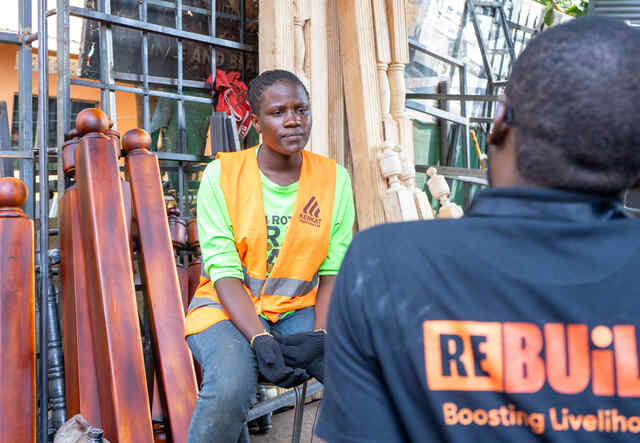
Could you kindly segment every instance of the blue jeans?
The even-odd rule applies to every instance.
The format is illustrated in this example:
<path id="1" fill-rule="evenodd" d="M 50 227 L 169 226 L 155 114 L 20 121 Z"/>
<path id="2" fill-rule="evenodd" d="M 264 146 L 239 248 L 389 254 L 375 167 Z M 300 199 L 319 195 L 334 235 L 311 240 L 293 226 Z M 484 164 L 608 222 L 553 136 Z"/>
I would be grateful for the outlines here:
<path id="1" fill-rule="evenodd" d="M 202 371 L 202 382 L 195 410 L 189 428 L 187 442 L 192 443 L 235 443 L 242 432 L 251 403 L 255 400 L 258 370 L 255 355 L 247 340 L 231 321 L 226 320 L 215 324 L 201 332 L 187 337 L 187 342 Z M 314 325 L 315 313 L 314 306 L 297 311 L 273 324 L 261 318 L 266 330 L 286 334 L 311 331 Z"/>

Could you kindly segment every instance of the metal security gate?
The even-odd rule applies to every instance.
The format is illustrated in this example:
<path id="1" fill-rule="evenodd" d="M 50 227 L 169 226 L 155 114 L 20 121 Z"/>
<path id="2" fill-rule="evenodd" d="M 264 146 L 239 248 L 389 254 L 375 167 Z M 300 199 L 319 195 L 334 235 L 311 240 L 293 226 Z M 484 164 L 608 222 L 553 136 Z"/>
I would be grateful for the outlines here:
<path id="1" fill-rule="evenodd" d="M 50 236 L 59 235 L 56 226 L 50 226 L 49 194 L 57 189 L 59 197 L 64 190 L 61 156 L 64 135 L 72 128 L 71 84 L 99 89 L 101 107 L 117 126 L 116 104 L 118 92 L 130 93 L 140 98 L 141 127 L 149 132 L 151 124 L 151 100 L 164 99 L 177 105 L 177 140 L 175 152 L 155 152 L 161 162 L 161 168 L 176 174 L 176 196 L 182 211 L 188 210 L 190 198 L 186 184 L 186 176 L 211 160 L 206 155 L 187 152 L 187 129 L 191 123 L 185 114 L 185 104 L 198 103 L 212 107 L 213 99 L 204 77 L 197 81 L 185 77 L 184 45 L 194 44 L 206 47 L 207 56 L 202 56 L 214 82 L 219 52 L 231 51 L 244 80 L 251 74 L 251 60 L 256 59 L 253 70 L 257 70 L 257 39 L 247 42 L 246 24 L 257 25 L 257 19 L 247 19 L 245 12 L 245 0 L 224 1 L 224 6 L 214 0 L 10 0 L 19 4 L 18 32 L 0 32 L 0 43 L 18 46 L 17 67 L 19 78 L 17 119 L 18 131 L 17 144 L 7 144 L 5 138 L 0 138 L 0 159 L 3 175 L 16 175 L 27 185 L 29 193 L 24 210 L 36 223 L 36 298 L 38 358 L 37 378 L 38 398 L 38 442 L 48 442 L 64 414 L 64 392 L 49 385 L 54 377 L 62 378 L 60 346 L 55 289 L 51 280 L 56 254 L 49 247 Z M 71 72 L 70 51 L 70 21 L 79 16 L 92 29 L 97 29 L 99 53 L 99 71 L 95 78 L 82 78 Z M 114 45 L 123 29 L 140 33 L 140 47 L 137 56 L 140 72 L 116 71 L 117 61 L 123 58 Z M 154 38 L 168 40 L 176 55 L 176 67 L 167 75 L 153 75 L 149 68 Z M 57 84 L 50 92 L 48 45 L 51 24 L 56 28 L 57 58 L 56 62 Z M 34 105 L 32 100 L 33 46 L 36 41 L 38 45 L 38 73 L 37 138 L 34 142 Z M 216 21 L 222 17 L 233 22 L 238 32 L 234 39 L 217 37 Z M 192 32 L 182 25 L 197 16 L 207 27 L 206 32 Z M 136 16 L 125 16 L 114 12 L 113 4 L 135 5 Z M 159 24 L 147 15 L 150 8 L 161 10 L 161 16 L 171 17 L 172 23 Z M 56 118 L 55 126 L 56 138 L 55 146 L 49 146 L 49 130 L 53 114 Z M 58 96 L 55 105 L 49 103 L 49 92 Z M 234 11 L 219 12 L 220 7 L 227 8 L 235 3 Z M 32 22 L 33 11 L 37 19 L 37 33 Z"/>

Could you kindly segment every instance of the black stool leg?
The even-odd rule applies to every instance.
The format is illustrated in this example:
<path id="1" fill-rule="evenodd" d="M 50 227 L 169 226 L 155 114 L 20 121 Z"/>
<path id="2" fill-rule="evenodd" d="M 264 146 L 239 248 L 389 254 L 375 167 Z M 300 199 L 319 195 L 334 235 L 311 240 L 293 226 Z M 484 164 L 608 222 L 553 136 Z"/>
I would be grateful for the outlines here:
<path id="1" fill-rule="evenodd" d="M 306 397 L 307 383 L 306 382 L 301 386 L 303 387 L 297 386 L 294 388 L 296 395 L 296 400 L 294 416 L 293 430 L 292 439 L 292 443 L 300 443 L 301 433 L 302 429 L 303 417 L 305 403 Z"/>

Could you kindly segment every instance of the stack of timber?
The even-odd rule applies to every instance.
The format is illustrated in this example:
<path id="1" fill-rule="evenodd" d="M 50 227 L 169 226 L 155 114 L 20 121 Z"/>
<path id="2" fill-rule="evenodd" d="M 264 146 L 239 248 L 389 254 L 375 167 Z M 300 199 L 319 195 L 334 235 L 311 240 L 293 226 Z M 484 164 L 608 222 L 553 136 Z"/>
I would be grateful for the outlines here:
<path id="1" fill-rule="evenodd" d="M 412 122 L 405 111 L 405 88 L 404 71 L 409 59 L 406 0 L 261 0 L 260 5 L 259 49 L 260 72 L 271 69 L 287 69 L 297 74 L 310 91 L 313 123 L 309 150 L 328 156 L 347 167 L 352 176 L 358 223 L 360 229 L 387 222 L 435 218 L 429 200 L 424 192 L 416 188 Z M 456 209 L 442 214 L 460 214 Z"/>
<path id="2" fill-rule="evenodd" d="M 115 442 L 154 442 L 150 404 L 159 405 L 164 419 L 164 430 L 169 441 L 184 442 L 196 399 L 196 383 L 192 360 L 182 335 L 174 332 L 184 329 L 184 311 L 170 230 L 165 207 L 157 158 L 147 150 L 152 140 L 146 132 L 135 128 L 124 135 L 122 145 L 126 153 L 125 164 L 128 181 L 121 180 L 118 159 L 122 150 L 118 133 L 112 130 L 105 114 L 94 108 L 80 113 L 63 151 L 66 190 L 61 203 L 61 271 L 66 383 L 69 415 L 82 414 L 92 426 L 102 427 L 108 440 Z M 138 266 L 144 286 L 145 303 L 149 310 L 155 363 L 153 378 L 155 386 L 149 386 L 144 362 L 132 258 L 132 218 L 135 222 Z"/>
<path id="3" fill-rule="evenodd" d="M 27 188 L 22 181 L 12 178 L 0 178 L 0 264 L 0 347 L 3 357 L 0 361 L 0 376 L 3 386 L 0 398 L 0 442 L 35 442 L 36 437 L 35 320 L 34 276 L 34 238 L 33 223 L 21 209 L 27 199 Z"/>

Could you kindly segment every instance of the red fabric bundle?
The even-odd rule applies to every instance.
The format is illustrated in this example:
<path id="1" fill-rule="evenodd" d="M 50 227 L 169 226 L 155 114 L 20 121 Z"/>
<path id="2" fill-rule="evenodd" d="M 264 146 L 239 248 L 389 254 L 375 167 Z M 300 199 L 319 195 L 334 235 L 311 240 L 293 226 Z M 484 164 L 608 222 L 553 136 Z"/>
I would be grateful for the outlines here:
<path id="1" fill-rule="evenodd" d="M 224 112 L 231 116 L 235 119 L 237 125 L 240 142 L 245 138 L 251 126 L 250 114 L 251 110 L 247 99 L 248 87 L 241 79 L 241 74 L 238 72 L 227 72 L 217 69 L 216 74 L 215 87 L 212 83 L 212 79 L 211 74 L 206 82 L 212 87 L 212 96 L 217 93 L 218 97 L 215 112 Z"/>

